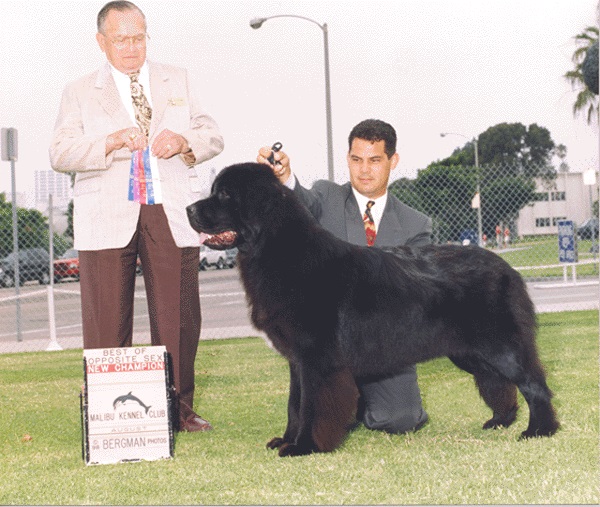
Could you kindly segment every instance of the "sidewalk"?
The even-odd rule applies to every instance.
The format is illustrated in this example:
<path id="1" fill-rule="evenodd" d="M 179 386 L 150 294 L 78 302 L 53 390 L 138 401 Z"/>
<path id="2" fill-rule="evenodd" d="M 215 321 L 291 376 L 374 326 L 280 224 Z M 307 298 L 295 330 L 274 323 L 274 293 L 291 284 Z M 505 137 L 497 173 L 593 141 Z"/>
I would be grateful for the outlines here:
<path id="1" fill-rule="evenodd" d="M 51 342 L 50 338 L 42 340 L 40 339 L 6 342 L 0 342 L 0 354 L 30 352 L 63 350 L 83 348 L 83 340 L 81 336 L 64 337 L 57 338 L 58 347 Z M 264 333 L 258 331 L 250 326 L 239 326 L 241 327 L 212 328 L 205 334 L 210 334 L 210 338 L 204 338 L 205 330 L 201 334 L 201 340 L 204 341 L 222 339 L 252 337 L 265 337 Z M 134 333 L 133 340 L 133 345 L 144 345 L 150 343 L 150 336 L 145 333 Z"/>

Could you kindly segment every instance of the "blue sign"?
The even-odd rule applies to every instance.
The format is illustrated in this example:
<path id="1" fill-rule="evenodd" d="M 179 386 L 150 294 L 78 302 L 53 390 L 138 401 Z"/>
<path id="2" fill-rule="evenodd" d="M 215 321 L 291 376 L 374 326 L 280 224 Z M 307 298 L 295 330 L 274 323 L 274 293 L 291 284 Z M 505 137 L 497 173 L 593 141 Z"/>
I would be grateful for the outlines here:
<path id="1" fill-rule="evenodd" d="M 578 261 L 575 225 L 573 221 L 567 220 L 557 222 L 558 228 L 559 262 L 566 262 L 573 263 Z"/>

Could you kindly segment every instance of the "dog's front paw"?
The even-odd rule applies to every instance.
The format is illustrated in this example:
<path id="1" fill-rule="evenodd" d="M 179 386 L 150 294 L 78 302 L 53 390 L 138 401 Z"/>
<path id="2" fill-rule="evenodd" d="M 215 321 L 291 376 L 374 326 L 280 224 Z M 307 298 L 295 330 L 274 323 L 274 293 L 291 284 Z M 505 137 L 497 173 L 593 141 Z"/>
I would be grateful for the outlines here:
<path id="1" fill-rule="evenodd" d="M 286 457 L 301 456 L 310 454 L 314 451 L 312 448 L 308 448 L 294 444 L 288 443 L 284 443 L 279 449 L 279 457 Z"/>
<path id="2" fill-rule="evenodd" d="M 284 439 L 280 437 L 276 437 L 272 439 L 265 446 L 269 449 L 276 449 L 281 447 L 286 443 Z"/>

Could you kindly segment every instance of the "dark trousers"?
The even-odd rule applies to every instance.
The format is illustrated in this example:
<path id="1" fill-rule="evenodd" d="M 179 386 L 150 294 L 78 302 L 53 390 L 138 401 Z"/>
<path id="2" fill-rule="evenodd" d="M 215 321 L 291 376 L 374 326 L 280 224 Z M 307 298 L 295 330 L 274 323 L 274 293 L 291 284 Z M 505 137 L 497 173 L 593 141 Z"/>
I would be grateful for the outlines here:
<path id="1" fill-rule="evenodd" d="M 179 399 L 180 418 L 185 418 L 193 413 L 194 380 L 194 362 L 199 341 L 201 320 L 198 278 L 199 248 L 178 248 L 174 241 L 162 205 L 142 205 L 137 229 L 129 244 L 123 248 L 79 252 L 83 334 L 84 348 L 130 347 L 132 343 L 134 295 L 136 276 L 136 262 L 138 254 L 142 264 L 150 321 L 152 345 L 164 345 L 172 358 L 174 383 Z"/>
<path id="2" fill-rule="evenodd" d="M 404 368 L 402 372 L 392 377 L 382 378 L 364 378 L 356 379 L 360 394 L 359 407 L 357 419 L 364 423 L 365 427 L 375 430 L 381 430 L 391 433 L 402 433 L 419 429 L 427 422 L 428 416 L 422 406 L 422 402 L 417 380 L 416 366 L 412 365 Z"/>

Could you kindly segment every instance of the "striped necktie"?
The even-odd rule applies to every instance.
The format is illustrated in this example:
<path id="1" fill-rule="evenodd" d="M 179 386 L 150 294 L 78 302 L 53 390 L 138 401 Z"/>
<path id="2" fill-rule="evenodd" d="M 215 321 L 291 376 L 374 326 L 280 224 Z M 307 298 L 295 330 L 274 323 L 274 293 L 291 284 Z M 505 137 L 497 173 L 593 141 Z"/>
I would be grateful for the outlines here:
<path id="1" fill-rule="evenodd" d="M 373 246 L 376 236 L 376 230 L 375 225 L 371 211 L 372 206 L 376 203 L 373 200 L 368 201 L 366 209 L 363 215 L 363 220 L 365 228 L 366 237 L 368 246 Z"/>

